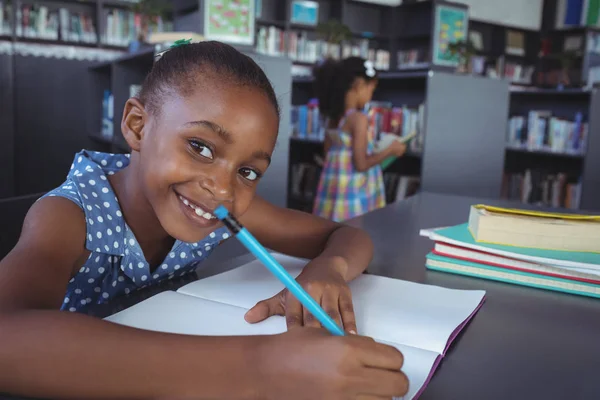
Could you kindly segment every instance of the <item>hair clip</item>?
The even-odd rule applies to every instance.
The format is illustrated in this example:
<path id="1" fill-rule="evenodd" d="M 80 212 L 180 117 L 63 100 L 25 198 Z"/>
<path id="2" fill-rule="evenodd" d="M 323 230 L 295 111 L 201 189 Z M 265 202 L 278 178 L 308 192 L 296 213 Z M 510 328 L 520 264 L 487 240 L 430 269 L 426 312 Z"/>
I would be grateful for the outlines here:
<path id="1" fill-rule="evenodd" d="M 192 39 L 181 39 L 176 41 L 169 47 L 172 48 L 173 48 L 189 44 L 191 43 Z"/>
<path id="2" fill-rule="evenodd" d="M 190 44 L 192 40 L 193 39 L 180 39 L 176 41 L 175 41 L 171 46 L 155 54 L 155 61 L 156 61 L 162 57 L 165 53 L 174 48 Z"/>
<path id="3" fill-rule="evenodd" d="M 371 60 L 367 60 L 364 62 L 364 66 L 366 70 L 365 73 L 368 76 L 372 78 L 373 77 L 376 75 L 376 71 Z"/>

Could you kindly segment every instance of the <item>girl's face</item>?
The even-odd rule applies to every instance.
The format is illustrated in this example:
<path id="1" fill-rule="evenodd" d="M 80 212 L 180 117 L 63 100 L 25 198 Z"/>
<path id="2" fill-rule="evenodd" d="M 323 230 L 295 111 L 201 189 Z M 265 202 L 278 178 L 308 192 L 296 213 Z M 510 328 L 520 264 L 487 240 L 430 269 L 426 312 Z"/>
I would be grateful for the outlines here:
<path id="1" fill-rule="evenodd" d="M 219 78 L 206 76 L 196 92 L 186 97 L 168 96 L 158 115 L 148 115 L 139 149 L 140 166 L 139 173 L 142 180 L 144 193 L 162 226 L 169 235 L 185 242 L 197 242 L 221 224 L 211 213 L 220 203 L 238 217 L 244 214 L 253 199 L 258 182 L 269 166 L 276 141 L 279 119 L 274 107 L 265 94 L 256 88 L 226 83 L 217 85 L 211 83 Z"/>
<path id="2" fill-rule="evenodd" d="M 372 100 L 373 94 L 377 86 L 377 79 L 367 80 L 360 78 L 358 80 L 358 97 L 360 104 L 361 109 L 365 105 Z"/>

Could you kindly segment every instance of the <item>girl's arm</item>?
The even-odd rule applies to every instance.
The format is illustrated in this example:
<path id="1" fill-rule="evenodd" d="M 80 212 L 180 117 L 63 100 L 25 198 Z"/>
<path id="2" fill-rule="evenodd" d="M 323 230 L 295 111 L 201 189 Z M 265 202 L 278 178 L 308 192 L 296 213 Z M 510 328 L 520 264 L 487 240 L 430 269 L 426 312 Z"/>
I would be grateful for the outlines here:
<path id="1" fill-rule="evenodd" d="M 45 198 L 36 203 L 28 213 L 21 238 L 15 248 L 0 264 L 0 392 L 34 397 L 72 399 L 238 399 L 359 398 L 387 398 L 404 395 L 408 389 L 407 377 L 400 371 L 404 359 L 398 350 L 361 337 L 335 337 L 317 329 L 294 330 L 280 335 L 220 337 L 178 335 L 134 329 L 83 315 L 57 310 L 63 299 L 65 288 L 84 252 L 85 225 L 81 211 L 77 206 L 62 198 Z"/>
<path id="2" fill-rule="evenodd" d="M 62 303 L 67 283 L 84 251 L 85 225 L 82 212 L 76 205 L 62 198 L 46 198 L 37 202 L 28 213 L 19 242 L 10 254 L 0 262 L 0 391 L 28 396 L 60 398 L 126 398 L 130 399 L 171 398 L 252 398 L 258 386 L 250 362 L 256 362 L 252 352 L 263 339 L 258 337 L 224 338 L 181 336 L 139 330 L 114 324 L 83 315 L 58 310 Z M 236 384 L 232 385 L 232 376 Z"/>
<path id="3" fill-rule="evenodd" d="M 270 249 L 296 257 L 311 259 L 318 258 L 338 259 L 348 265 L 344 272 L 345 281 L 351 281 L 363 272 L 367 267 L 373 256 L 373 244 L 368 234 L 360 229 L 341 224 L 307 213 L 275 206 L 256 195 L 250 207 L 240 220 L 262 245 Z"/>
<path id="4" fill-rule="evenodd" d="M 379 164 L 387 158 L 393 155 L 401 156 L 405 148 L 403 144 L 395 142 L 384 150 L 378 153 L 367 154 L 368 134 L 368 117 L 361 113 L 355 113 L 349 117 L 348 122 L 352 127 L 351 131 L 352 135 L 353 162 L 355 169 L 361 172 L 366 171 L 374 166 Z"/>

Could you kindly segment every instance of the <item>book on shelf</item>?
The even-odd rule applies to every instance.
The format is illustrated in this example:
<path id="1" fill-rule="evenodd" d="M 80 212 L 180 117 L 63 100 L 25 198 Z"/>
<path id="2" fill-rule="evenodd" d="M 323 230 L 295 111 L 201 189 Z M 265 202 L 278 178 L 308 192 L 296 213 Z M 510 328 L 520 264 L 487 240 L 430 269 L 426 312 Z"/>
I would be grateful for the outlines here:
<path id="1" fill-rule="evenodd" d="M 16 22 L 15 26 L 16 34 L 19 37 L 48 40 L 58 40 L 66 42 L 93 44 L 97 43 L 97 33 L 94 19 L 94 15 L 92 11 L 86 12 L 75 11 L 64 7 L 54 7 L 33 3 L 35 4 L 20 4 L 16 11 Z"/>
<path id="2" fill-rule="evenodd" d="M 573 176 L 566 173 L 552 173 L 539 169 L 527 169 L 522 173 L 504 173 L 501 191 L 501 196 L 503 199 L 514 200 L 524 203 L 554 207 L 556 208 L 579 209 L 581 200 L 581 183 L 579 177 Z"/>
<path id="3" fill-rule="evenodd" d="M 430 65 L 431 56 L 430 58 L 430 50 L 424 46 L 420 48 L 415 48 L 411 49 L 401 50 L 397 52 L 397 61 L 398 69 L 415 69 L 428 68 Z"/>
<path id="4" fill-rule="evenodd" d="M 422 104 L 415 108 L 411 108 L 405 105 L 400 107 L 394 107 L 390 102 L 382 102 L 372 101 L 365 107 L 369 120 L 369 128 L 373 130 L 376 140 L 379 141 L 386 134 L 392 134 L 402 138 L 411 139 L 408 143 L 408 148 L 411 152 L 418 153 L 422 151 L 424 138 L 424 105 Z"/>
<path id="5" fill-rule="evenodd" d="M 512 116 L 509 121 L 507 142 L 509 147 L 531 150 L 540 150 L 557 153 L 578 154 L 585 154 L 589 127 L 588 123 L 583 121 L 583 113 L 577 112 L 573 121 L 552 116 L 551 111 L 537 110 L 533 110 L 528 113 L 527 117 L 523 116 Z"/>
<path id="6" fill-rule="evenodd" d="M 113 94 L 108 90 L 104 90 L 102 106 L 102 126 L 101 135 L 105 138 L 112 139 L 114 133 L 113 128 L 114 99 Z"/>
<path id="7" fill-rule="evenodd" d="M 12 16 L 12 4 L 9 2 L 0 1 L 0 35 L 7 36 L 12 35 L 12 22 L 11 24 L 12 19 L 11 14 Z"/>
<path id="8" fill-rule="evenodd" d="M 476 242 L 500 244 L 510 246 L 579 252 L 595 252 L 600 253 L 600 216 L 573 214 L 495 207 L 480 204 L 471 206 L 468 223 L 469 230 Z"/>
<path id="9" fill-rule="evenodd" d="M 352 293 L 358 333 L 370 337 L 379 342 L 395 347 L 402 352 L 404 359 L 402 370 L 409 380 L 409 390 L 403 400 L 417 399 L 425 388 L 454 340 L 485 302 L 485 291 L 449 289 L 437 286 L 416 283 L 368 274 L 363 274 L 348 284 Z M 244 314 L 260 300 L 270 297 L 281 290 L 283 286 L 259 261 L 255 260 L 236 269 L 190 283 L 175 291 L 165 291 L 105 319 L 110 322 L 147 330 L 193 335 L 219 336 L 252 335 L 270 335 L 286 332 L 285 316 L 274 316 L 256 324 L 249 324 L 244 319 Z M 273 255 L 293 277 L 297 277 L 308 261 L 278 254 Z"/>
<path id="10" fill-rule="evenodd" d="M 334 44 L 321 40 L 310 39 L 308 32 L 300 30 L 290 30 L 286 31 L 275 26 L 261 26 L 258 30 L 256 42 L 256 51 L 263 54 L 278 56 L 281 55 L 286 55 L 293 61 L 305 63 L 315 63 L 319 60 L 325 58 L 342 59 L 351 56 L 359 56 L 371 60 L 374 64 L 376 69 L 384 70 L 388 70 L 390 65 L 389 54 L 387 50 L 371 48 L 371 42 L 367 39 L 357 39 L 339 44 Z"/>
<path id="11" fill-rule="evenodd" d="M 600 2 L 597 0 L 560 0 L 556 6 L 556 16 L 555 25 L 557 29 L 559 29 L 571 26 L 585 26 L 596 27 L 600 26 Z"/>
<path id="12" fill-rule="evenodd" d="M 303 139 L 309 139 L 317 141 L 323 141 L 325 137 L 325 121 L 319 111 L 318 102 L 319 101 L 313 100 L 306 105 L 291 106 L 291 127 L 292 137 Z"/>
<path id="13" fill-rule="evenodd" d="M 105 30 L 102 34 L 102 43 L 107 45 L 125 47 L 129 45 L 132 41 L 136 41 L 143 34 L 149 37 L 152 33 L 159 32 L 169 32 L 173 31 L 173 22 L 164 20 L 161 16 L 153 16 L 151 23 L 142 24 L 143 15 L 128 10 L 112 8 L 104 8 L 102 11 L 102 17 L 104 21 Z"/>

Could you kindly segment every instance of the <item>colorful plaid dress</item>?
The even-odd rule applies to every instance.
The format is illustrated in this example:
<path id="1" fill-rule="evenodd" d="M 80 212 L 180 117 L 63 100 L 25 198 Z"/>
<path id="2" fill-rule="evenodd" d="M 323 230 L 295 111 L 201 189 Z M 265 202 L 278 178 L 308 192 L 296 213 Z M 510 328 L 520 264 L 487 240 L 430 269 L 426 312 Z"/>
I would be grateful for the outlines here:
<path id="1" fill-rule="evenodd" d="M 313 213 L 322 217 L 339 222 L 355 217 L 385 206 L 385 193 L 381 166 L 377 165 L 364 172 L 357 171 L 354 167 L 352 153 L 352 135 L 341 130 L 347 116 L 355 110 L 350 110 L 341 120 L 326 157 L 321 175 L 313 208 Z M 375 139 L 372 129 L 368 130 L 368 138 L 367 153 L 371 154 L 374 150 Z"/>

